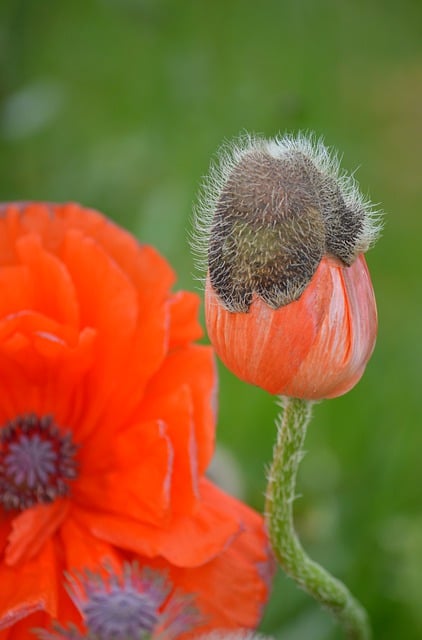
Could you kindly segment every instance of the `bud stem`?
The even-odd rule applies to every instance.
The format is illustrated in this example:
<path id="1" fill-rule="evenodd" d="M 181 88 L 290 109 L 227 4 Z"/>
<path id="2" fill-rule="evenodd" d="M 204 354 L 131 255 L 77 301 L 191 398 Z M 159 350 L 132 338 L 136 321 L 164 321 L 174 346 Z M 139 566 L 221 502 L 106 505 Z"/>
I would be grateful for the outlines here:
<path id="1" fill-rule="evenodd" d="M 273 459 L 269 474 L 266 498 L 266 515 L 269 534 L 274 553 L 279 563 L 287 574 L 294 579 L 296 583 L 313 597 L 325 608 L 329 610 L 344 630 L 348 640 L 370 640 L 371 633 L 367 615 L 365 610 L 344 585 L 330 574 L 321 566 L 310 559 L 304 550 L 297 536 L 293 522 L 293 504 L 295 497 L 296 478 L 299 464 L 303 456 L 303 447 L 307 426 L 310 420 L 312 403 L 305 400 L 282 397 L 282 414 L 278 421 L 278 433 L 273 455 Z"/>

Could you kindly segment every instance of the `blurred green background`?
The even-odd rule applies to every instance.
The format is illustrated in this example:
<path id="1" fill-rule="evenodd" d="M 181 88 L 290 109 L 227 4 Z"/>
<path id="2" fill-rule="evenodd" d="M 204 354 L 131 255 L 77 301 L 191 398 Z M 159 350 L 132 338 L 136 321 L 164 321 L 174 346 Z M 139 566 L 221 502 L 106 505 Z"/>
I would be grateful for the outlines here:
<path id="1" fill-rule="evenodd" d="M 316 405 L 299 480 L 300 499 L 296 502 L 297 526 L 308 552 L 346 582 L 370 610 L 376 640 L 418 640 L 422 637 L 421 376 L 422 362 L 420 261 L 422 229 L 421 203 L 422 5 L 420 1 L 274 0 L 179 0 L 72 0 L 2 0 L 0 11 L 0 200 L 46 199 L 56 201 L 75 200 L 103 211 L 147 242 L 156 245 L 178 271 L 180 287 L 197 288 L 187 237 L 192 206 L 210 159 L 221 142 L 246 130 L 270 136 L 280 131 L 313 130 L 343 154 L 343 167 L 356 172 L 363 190 L 387 211 L 384 235 L 368 258 L 379 305 L 380 326 L 377 348 L 361 383 L 348 396 Z M 274 434 L 275 402 L 266 393 L 247 387 L 221 367 L 218 441 L 235 457 L 244 498 L 258 509 L 264 508 L 265 467 L 270 460 Z M 261 628 L 283 640 L 336 640 L 342 637 L 323 611 L 280 574 Z"/>

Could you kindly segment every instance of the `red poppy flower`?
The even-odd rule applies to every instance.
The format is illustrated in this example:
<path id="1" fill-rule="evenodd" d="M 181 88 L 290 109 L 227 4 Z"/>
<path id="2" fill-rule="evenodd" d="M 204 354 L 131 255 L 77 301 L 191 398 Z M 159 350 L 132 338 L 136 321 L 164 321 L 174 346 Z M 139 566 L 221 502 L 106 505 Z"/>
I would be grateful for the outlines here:
<path id="1" fill-rule="evenodd" d="M 24 640 L 32 627 L 46 627 L 51 616 L 68 623 L 80 616 L 62 586 L 63 570 L 94 569 L 105 560 L 120 563 L 123 554 L 136 555 L 140 563 L 166 568 L 175 587 L 195 593 L 198 609 L 207 616 L 207 628 L 255 627 L 267 594 L 268 554 L 262 518 L 212 485 L 204 476 L 213 451 L 215 422 L 215 372 L 211 348 L 192 344 L 202 333 L 196 318 L 198 300 L 192 293 L 170 293 L 175 276 L 165 261 L 149 246 L 140 246 L 131 236 L 95 212 L 76 205 L 20 204 L 3 206 L 0 218 L 0 460 L 0 629 L 0 640 Z"/>

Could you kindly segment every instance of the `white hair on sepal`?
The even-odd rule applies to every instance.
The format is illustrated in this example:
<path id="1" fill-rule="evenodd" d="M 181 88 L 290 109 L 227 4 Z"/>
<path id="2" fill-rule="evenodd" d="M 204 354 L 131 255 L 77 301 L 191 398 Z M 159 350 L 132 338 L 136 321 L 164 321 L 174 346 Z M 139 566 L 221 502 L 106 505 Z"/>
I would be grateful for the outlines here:
<path id="1" fill-rule="evenodd" d="M 312 162 L 315 167 L 328 182 L 333 180 L 339 189 L 345 204 L 347 208 L 355 212 L 362 211 L 363 215 L 363 222 L 362 229 L 356 241 L 356 253 L 365 252 L 375 244 L 383 227 L 382 218 L 383 212 L 372 203 L 369 197 L 363 194 L 355 177 L 356 170 L 350 173 L 341 168 L 341 158 L 336 150 L 325 145 L 322 137 L 317 137 L 315 133 L 300 132 L 295 135 L 291 134 L 279 135 L 273 139 L 264 140 L 264 147 L 274 158 L 281 158 L 296 154 L 302 154 Z M 330 189 L 325 193 L 322 187 L 320 193 L 325 209 L 325 214 L 335 216 L 335 209 L 330 201 Z M 319 186 L 323 187 L 324 183 Z"/>
<path id="2" fill-rule="evenodd" d="M 300 174 L 304 175 L 303 190 L 311 188 L 316 207 L 320 210 L 326 224 L 327 252 L 333 252 L 333 248 L 339 250 L 339 257 L 347 264 L 351 264 L 358 254 L 366 251 L 374 244 L 382 228 L 381 214 L 361 192 L 353 175 L 341 169 L 339 156 L 336 151 L 327 147 L 314 133 L 300 132 L 294 135 L 287 134 L 268 139 L 258 135 L 245 133 L 232 141 L 224 142 L 212 160 L 208 175 L 204 177 L 193 216 L 193 228 L 190 239 L 195 258 L 195 264 L 201 275 L 198 279 L 203 281 L 209 268 L 217 269 L 218 265 L 212 260 L 208 263 L 211 229 L 213 234 L 213 241 L 223 243 L 227 238 L 227 230 L 223 228 L 221 216 L 214 228 L 216 209 L 227 182 L 235 173 L 243 159 L 251 153 L 261 153 L 275 159 L 286 160 L 285 170 L 296 172 L 296 179 Z M 287 208 L 290 195 L 287 191 L 285 198 Z M 250 185 L 253 190 L 254 184 L 251 180 Z"/>
<path id="3" fill-rule="evenodd" d="M 368 195 L 363 194 L 355 177 L 356 170 L 349 174 L 345 171 L 341 171 L 338 176 L 338 180 L 340 189 L 347 207 L 352 210 L 362 210 L 364 214 L 362 231 L 359 235 L 356 248 L 357 253 L 364 253 L 372 247 L 379 238 L 383 228 L 383 219 L 384 213 L 377 203 L 373 203 Z"/>
<path id="4" fill-rule="evenodd" d="M 225 183 L 240 161 L 249 151 L 264 149 L 265 138 L 245 132 L 233 140 L 227 140 L 223 142 L 211 160 L 209 171 L 203 178 L 200 187 L 197 201 L 193 209 L 193 220 L 192 229 L 189 234 L 190 244 L 194 254 L 195 265 L 200 273 L 199 280 L 203 282 L 208 266 L 208 249 L 211 229 L 216 206 Z"/>

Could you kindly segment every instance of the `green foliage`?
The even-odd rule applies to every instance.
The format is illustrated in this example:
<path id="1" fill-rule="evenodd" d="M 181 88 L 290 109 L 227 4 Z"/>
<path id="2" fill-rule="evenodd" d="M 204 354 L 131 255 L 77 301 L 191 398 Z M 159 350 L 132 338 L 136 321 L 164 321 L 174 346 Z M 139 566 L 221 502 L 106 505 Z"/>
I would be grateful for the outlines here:
<path id="1" fill-rule="evenodd" d="M 312 556 L 345 582 L 370 611 L 376 638 L 415 640 L 422 637 L 421 465 L 421 438 L 420 384 L 422 363 L 420 269 L 418 257 L 422 232 L 420 167 L 422 75 L 421 4 L 413 1 L 263 0 L 254 3 L 247 0 L 75 0 L 71 2 L 3 0 L 0 7 L 1 84 L 0 89 L 0 200 L 46 199 L 55 201 L 76 200 L 99 209 L 133 231 L 141 240 L 155 244 L 177 269 L 180 285 L 191 289 L 197 286 L 187 239 L 192 203 L 210 158 L 222 141 L 246 130 L 270 136 L 280 131 L 313 130 L 343 153 L 345 169 L 359 168 L 356 175 L 363 189 L 388 212 L 384 236 L 368 257 L 379 306 L 380 328 L 377 348 L 360 385 L 347 396 L 317 405 L 306 443 L 308 453 L 300 469 L 299 488 L 304 497 L 296 501 L 296 516 L 302 541 Z M 221 368 L 219 439 L 237 457 L 244 475 L 246 497 L 256 508 L 263 508 L 264 469 L 271 456 L 276 406 L 265 393 L 247 387 Z M 342 636 L 305 595 L 280 575 L 264 621 L 264 629 L 285 640 L 335 640 Z"/>

